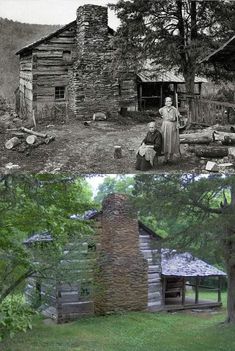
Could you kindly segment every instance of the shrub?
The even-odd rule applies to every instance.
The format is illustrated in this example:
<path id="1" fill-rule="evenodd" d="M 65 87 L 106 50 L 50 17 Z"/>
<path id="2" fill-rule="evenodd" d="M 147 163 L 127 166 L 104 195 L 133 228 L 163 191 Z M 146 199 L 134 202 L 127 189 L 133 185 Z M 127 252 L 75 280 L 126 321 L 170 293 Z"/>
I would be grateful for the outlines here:
<path id="1" fill-rule="evenodd" d="M 26 332 L 27 330 L 32 328 L 31 320 L 34 313 L 35 313 L 29 305 L 25 303 L 23 296 L 19 295 L 15 295 L 5 299 L 0 306 L 0 341 L 7 336 L 13 337 L 17 332 L 21 331 Z"/>

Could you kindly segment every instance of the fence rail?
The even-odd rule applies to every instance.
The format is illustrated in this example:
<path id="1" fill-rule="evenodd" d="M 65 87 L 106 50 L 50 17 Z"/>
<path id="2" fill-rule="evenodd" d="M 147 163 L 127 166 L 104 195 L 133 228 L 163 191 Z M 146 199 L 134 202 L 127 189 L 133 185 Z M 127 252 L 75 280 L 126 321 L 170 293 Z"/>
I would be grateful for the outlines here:
<path id="1" fill-rule="evenodd" d="M 235 104 L 205 99 L 197 96 L 187 96 L 188 104 L 191 105 L 191 116 L 190 121 L 209 125 L 219 124 L 223 125 L 231 123 L 235 123 Z"/>

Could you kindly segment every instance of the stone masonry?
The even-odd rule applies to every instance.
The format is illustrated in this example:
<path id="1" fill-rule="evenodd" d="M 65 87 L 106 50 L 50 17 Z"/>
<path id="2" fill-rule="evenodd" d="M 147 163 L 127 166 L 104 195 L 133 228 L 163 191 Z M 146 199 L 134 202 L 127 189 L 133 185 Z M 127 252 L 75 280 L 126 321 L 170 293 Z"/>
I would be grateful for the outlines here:
<path id="1" fill-rule="evenodd" d="M 95 295 L 95 312 L 99 314 L 103 314 L 122 311 L 147 310 L 148 304 L 148 263 L 141 253 L 139 245 L 139 237 L 137 216 L 125 195 L 117 194 L 111 194 L 103 201 L 103 211 L 101 221 L 102 230 L 100 232 L 100 253 L 98 261 L 98 270 L 96 274 L 96 279 L 97 291 Z"/>
<path id="2" fill-rule="evenodd" d="M 91 119 L 94 112 L 102 112 L 109 116 L 116 117 L 120 109 L 121 95 L 124 91 L 124 100 L 129 100 L 136 97 L 135 76 L 128 71 L 127 81 L 120 81 L 118 73 L 113 71 L 112 61 L 115 54 L 115 50 L 112 46 L 108 24 L 108 14 L 107 7 L 92 5 L 85 5 L 78 8 L 77 13 L 77 58 L 74 64 L 71 79 L 72 89 L 69 90 L 73 92 L 73 109 L 78 119 Z M 123 72 L 119 74 L 123 76 Z M 123 82 L 125 83 L 123 88 Z"/>

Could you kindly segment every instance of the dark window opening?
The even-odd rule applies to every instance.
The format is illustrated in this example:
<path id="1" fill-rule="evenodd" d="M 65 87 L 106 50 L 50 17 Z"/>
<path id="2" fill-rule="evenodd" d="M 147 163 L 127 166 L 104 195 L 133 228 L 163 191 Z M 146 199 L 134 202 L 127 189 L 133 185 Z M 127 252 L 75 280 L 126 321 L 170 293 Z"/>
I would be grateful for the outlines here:
<path id="1" fill-rule="evenodd" d="M 69 61 L 71 58 L 71 51 L 67 50 L 63 51 L 63 59 L 67 61 Z"/>
<path id="2" fill-rule="evenodd" d="M 55 87 L 55 99 L 64 99 L 65 97 L 65 87 L 63 86 L 58 86 L 60 87 Z"/>
<path id="3" fill-rule="evenodd" d="M 80 297 L 82 298 L 86 298 L 90 296 L 91 294 L 91 284 L 87 283 L 83 283 L 81 284 L 80 293 Z"/>
<path id="4" fill-rule="evenodd" d="M 95 243 L 88 243 L 88 252 L 95 252 L 96 251 L 96 247 Z"/>

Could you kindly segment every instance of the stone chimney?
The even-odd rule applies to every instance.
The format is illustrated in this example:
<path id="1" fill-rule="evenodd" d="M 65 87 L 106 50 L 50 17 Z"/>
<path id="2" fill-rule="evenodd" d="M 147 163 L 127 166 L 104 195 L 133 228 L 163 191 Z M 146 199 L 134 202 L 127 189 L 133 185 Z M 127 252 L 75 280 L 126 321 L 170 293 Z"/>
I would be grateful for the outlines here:
<path id="1" fill-rule="evenodd" d="M 108 12 L 107 7 L 92 5 L 85 5 L 78 8 L 77 13 L 77 59 L 74 64 L 72 81 L 74 100 L 74 111 L 78 119 L 91 119 L 95 112 L 101 112 L 112 115 L 116 115 L 119 110 L 119 105 L 118 101 L 119 93 L 119 86 L 117 78 L 113 77 L 111 64 L 114 50 L 110 45 L 110 30 L 108 26 Z"/>
<path id="2" fill-rule="evenodd" d="M 95 299 L 95 311 L 102 314 L 123 311 L 146 310 L 148 297 L 148 265 L 141 252 L 139 246 L 139 233 L 137 215 L 130 203 L 125 195 L 117 194 L 111 194 L 103 201 L 103 212 L 101 221 L 102 229 L 100 235 L 100 258 L 98 261 L 97 284 L 97 289 L 98 293 Z"/>

